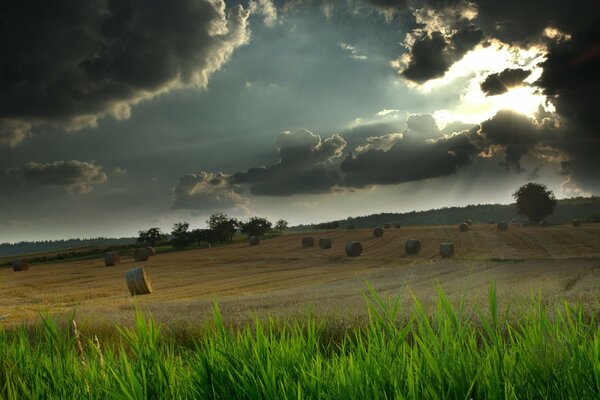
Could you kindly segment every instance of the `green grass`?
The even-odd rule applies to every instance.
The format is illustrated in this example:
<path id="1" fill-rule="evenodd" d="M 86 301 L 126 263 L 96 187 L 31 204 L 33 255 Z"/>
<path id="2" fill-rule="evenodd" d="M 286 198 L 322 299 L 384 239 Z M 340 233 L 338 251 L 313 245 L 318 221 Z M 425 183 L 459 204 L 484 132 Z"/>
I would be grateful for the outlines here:
<path id="1" fill-rule="evenodd" d="M 404 315 L 398 299 L 383 299 L 371 288 L 368 302 L 370 322 L 367 326 L 350 328 L 335 338 L 324 330 L 327 321 L 309 320 L 287 323 L 271 320 L 236 329 L 226 326 L 216 304 L 213 324 L 196 337 L 193 346 L 183 346 L 161 334 L 161 327 L 138 311 L 133 328 L 118 327 L 118 339 L 103 344 L 93 337 L 85 338 L 75 331 L 70 334 L 48 318 L 43 318 L 37 330 L 0 331 L 0 399 L 53 399 L 76 398 L 96 399 L 195 398 L 226 399 L 457 399 L 594 399 L 600 391 L 600 334 L 595 316 L 586 316 L 582 308 L 568 305 L 555 310 L 544 310 L 541 300 L 533 301 L 529 312 L 509 321 L 498 312 L 494 286 L 489 291 L 489 306 L 474 317 L 466 313 L 466 301 L 453 307 L 440 289 L 436 313 L 428 316 L 415 298 L 411 315 Z"/>

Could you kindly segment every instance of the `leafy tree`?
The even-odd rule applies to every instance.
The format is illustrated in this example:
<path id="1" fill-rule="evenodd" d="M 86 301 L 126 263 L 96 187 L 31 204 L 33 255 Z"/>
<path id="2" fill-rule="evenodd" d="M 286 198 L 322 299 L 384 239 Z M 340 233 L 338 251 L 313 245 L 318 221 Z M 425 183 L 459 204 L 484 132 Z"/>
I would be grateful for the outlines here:
<path id="1" fill-rule="evenodd" d="M 280 233 L 288 228 L 288 222 L 282 219 L 281 219 L 276 222 L 275 229 L 277 229 Z"/>
<path id="2" fill-rule="evenodd" d="M 172 243 L 174 247 L 185 247 L 189 245 L 194 239 L 189 229 L 189 223 L 182 222 L 180 223 L 175 223 L 171 232 L 172 238 Z"/>
<path id="3" fill-rule="evenodd" d="M 272 228 L 272 223 L 265 218 L 257 217 L 252 217 L 245 223 L 241 225 L 241 232 L 249 236 L 262 236 L 268 232 Z"/>
<path id="4" fill-rule="evenodd" d="M 241 223 L 236 218 L 229 218 L 226 214 L 220 213 L 216 213 L 211 215 L 206 222 L 212 232 L 211 233 L 211 237 L 214 241 L 225 242 L 227 241 L 231 243 L 236 232 Z"/>
<path id="5" fill-rule="evenodd" d="M 539 222 L 553 213 L 556 206 L 556 200 L 552 191 L 548 190 L 545 185 L 537 183 L 529 183 L 517 189 L 513 194 L 519 214 L 527 216 L 531 222 Z"/>
<path id="6" fill-rule="evenodd" d="M 151 246 L 155 246 L 159 242 L 165 239 L 165 235 L 161 232 L 160 228 L 154 227 L 146 231 L 140 230 L 138 233 L 137 244 L 140 245 Z"/>

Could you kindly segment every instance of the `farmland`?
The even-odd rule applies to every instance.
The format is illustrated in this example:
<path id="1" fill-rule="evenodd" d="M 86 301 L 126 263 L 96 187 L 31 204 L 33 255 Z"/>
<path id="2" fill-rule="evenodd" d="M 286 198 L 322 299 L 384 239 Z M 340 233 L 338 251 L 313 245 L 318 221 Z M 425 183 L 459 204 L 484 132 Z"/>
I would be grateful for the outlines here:
<path id="1" fill-rule="evenodd" d="M 574 303 L 581 302 L 587 310 L 596 310 L 600 280 L 600 225 L 587 223 L 581 227 L 566 226 L 532 227 L 511 226 L 508 232 L 498 232 L 495 225 L 474 225 L 467 233 L 460 233 L 456 226 L 424 226 L 386 229 L 383 238 L 374 238 L 371 230 L 363 229 L 292 233 L 264 241 L 258 247 L 240 243 L 224 247 L 157 254 L 146 262 L 136 262 L 125 256 L 117 267 L 105 267 L 102 258 L 32 265 L 28 271 L 18 273 L 6 268 L 0 270 L 0 315 L 7 315 L 2 324 L 11 325 L 36 320 L 40 313 L 71 315 L 76 310 L 76 318 L 82 326 L 105 323 L 131 324 L 136 306 L 152 315 L 157 321 L 173 325 L 188 325 L 210 319 L 212 302 L 218 301 L 225 320 L 240 323 L 251 320 L 255 315 L 285 318 L 300 315 L 319 315 L 350 323 L 365 318 L 365 281 L 370 282 L 382 296 L 395 295 L 402 290 L 402 302 L 409 307 L 413 293 L 428 309 L 434 305 L 439 284 L 455 305 L 463 298 L 471 305 L 486 304 L 489 284 L 494 281 L 501 309 L 517 310 L 537 295 L 546 306 L 559 306 L 564 299 Z M 124 279 L 124 272 L 136 265 L 144 265 L 155 292 L 146 296 L 130 297 Z M 327 250 L 301 247 L 301 238 L 307 235 L 332 238 L 333 247 Z M 360 240 L 364 248 L 362 257 L 350 258 L 344 254 L 344 244 L 350 240 Z M 442 261 L 438 255 L 439 243 L 450 241 L 456 245 L 455 258 Z M 409 256 L 404 253 L 404 241 L 410 238 L 421 239 L 422 248 L 419 254 Z"/>

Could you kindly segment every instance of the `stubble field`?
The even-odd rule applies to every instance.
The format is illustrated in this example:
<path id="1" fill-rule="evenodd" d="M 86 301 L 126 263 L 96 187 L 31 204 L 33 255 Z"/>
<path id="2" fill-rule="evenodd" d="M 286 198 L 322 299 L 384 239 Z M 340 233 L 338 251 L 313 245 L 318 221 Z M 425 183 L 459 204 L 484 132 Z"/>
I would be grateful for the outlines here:
<path id="1" fill-rule="evenodd" d="M 600 224 L 579 227 L 564 226 L 536 227 L 509 226 L 509 232 L 498 232 L 495 225 L 473 225 L 469 232 L 461 233 L 456 226 L 425 226 L 386 230 L 382 238 L 374 238 L 371 230 L 343 230 L 285 234 L 252 247 L 245 244 L 160 254 L 145 262 L 135 262 L 130 258 L 123 258 L 117 267 L 105 267 L 102 259 L 32 265 L 28 271 L 14 272 L 10 269 L 0 269 L 0 316 L 6 316 L 3 323 L 9 325 L 36 320 L 40 313 L 75 315 L 80 324 L 119 323 L 127 325 L 132 321 L 136 305 L 160 322 L 170 324 L 194 324 L 211 319 L 211 305 L 217 300 L 226 321 L 242 323 L 258 316 L 270 315 L 281 318 L 303 315 L 317 315 L 350 322 L 365 318 L 365 282 L 371 283 L 382 296 L 402 294 L 403 302 L 409 308 L 413 294 L 426 308 L 434 306 L 440 286 L 454 304 L 464 300 L 471 307 L 480 303 L 485 307 L 490 283 L 495 282 L 500 309 L 518 310 L 538 295 L 543 305 L 559 306 L 565 299 L 573 303 L 582 302 L 587 310 L 597 310 L 600 284 Z M 128 292 L 124 277 L 125 271 L 137 265 L 144 266 L 155 292 L 134 298 Z M 343 251 L 348 240 L 361 240 L 364 249 L 362 257 L 348 258 Z M 443 261 L 437 253 L 441 242 L 454 242 L 456 249 L 455 258 Z M 420 239 L 422 246 L 420 254 L 405 255 L 404 241 L 410 238 Z M 318 244 L 311 248 L 301 248 L 301 237 L 312 235 Z M 321 236 L 333 239 L 333 247 L 327 250 L 319 249 L 318 240 Z"/>

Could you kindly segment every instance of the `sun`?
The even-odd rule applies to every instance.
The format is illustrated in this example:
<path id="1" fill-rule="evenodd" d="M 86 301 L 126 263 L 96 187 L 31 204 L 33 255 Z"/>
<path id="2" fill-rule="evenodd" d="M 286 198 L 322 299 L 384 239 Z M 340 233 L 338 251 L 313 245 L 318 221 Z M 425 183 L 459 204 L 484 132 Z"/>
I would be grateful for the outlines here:
<path id="1" fill-rule="evenodd" d="M 544 95 L 540 94 L 535 88 L 527 86 L 511 88 L 503 95 L 494 96 L 493 101 L 493 107 L 496 111 L 503 110 L 510 110 L 530 117 L 534 116 L 541 106 L 543 107 L 546 99 Z"/>

